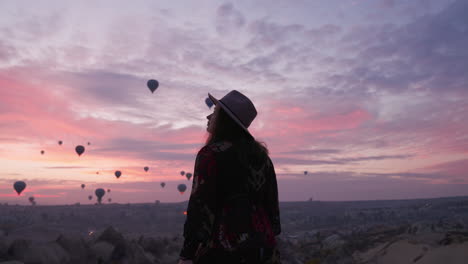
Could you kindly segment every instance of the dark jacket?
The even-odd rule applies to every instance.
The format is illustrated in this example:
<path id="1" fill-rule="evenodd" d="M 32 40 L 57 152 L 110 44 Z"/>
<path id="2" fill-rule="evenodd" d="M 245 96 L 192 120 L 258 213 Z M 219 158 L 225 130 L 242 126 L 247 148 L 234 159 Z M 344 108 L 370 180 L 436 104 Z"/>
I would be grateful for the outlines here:
<path id="1" fill-rule="evenodd" d="M 198 152 L 195 164 L 192 189 L 187 211 L 187 217 L 184 227 L 184 236 L 185 240 L 181 251 L 180 256 L 186 259 L 196 259 L 211 249 L 229 252 L 241 252 L 245 250 L 263 248 L 271 249 L 276 247 L 275 236 L 281 233 L 276 174 L 272 163 L 269 157 L 265 157 L 264 161 L 246 165 L 241 162 L 234 145 L 226 141 L 214 143 L 205 146 Z"/>

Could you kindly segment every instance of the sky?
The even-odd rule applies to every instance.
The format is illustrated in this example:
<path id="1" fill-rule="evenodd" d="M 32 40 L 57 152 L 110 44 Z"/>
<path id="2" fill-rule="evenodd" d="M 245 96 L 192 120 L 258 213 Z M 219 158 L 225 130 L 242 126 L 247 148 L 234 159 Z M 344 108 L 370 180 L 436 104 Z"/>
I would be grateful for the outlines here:
<path id="1" fill-rule="evenodd" d="M 248 95 L 259 112 L 249 129 L 257 140 L 267 143 L 276 171 L 280 201 L 304 201 L 309 199 L 327 201 L 428 198 L 434 197 L 468 195 L 468 20 L 468 0 L 311 0 L 167 1 L 37 1 L 5 0 L 0 3 L 0 203 L 28 204 L 28 197 L 33 196 L 38 204 L 54 204 L 95 203 L 86 198 L 97 188 L 112 189 L 103 199 L 118 203 L 177 202 L 189 200 L 191 184 L 179 171 L 193 172 L 195 156 L 207 137 L 205 117 L 212 112 L 204 102 L 209 92 L 219 99 L 233 89 Z M 28 185 L 19 197 L 12 186 L 19 179 Z M 157 79 L 160 87 L 152 94 L 145 84 L 150 79 Z M 85 153 L 78 157 L 74 149 L 78 144 L 86 147 Z M 184 183 L 189 189 L 183 194 L 178 193 L 176 185 Z M 123 172 L 119 180 L 113 175 L 116 169 Z"/>

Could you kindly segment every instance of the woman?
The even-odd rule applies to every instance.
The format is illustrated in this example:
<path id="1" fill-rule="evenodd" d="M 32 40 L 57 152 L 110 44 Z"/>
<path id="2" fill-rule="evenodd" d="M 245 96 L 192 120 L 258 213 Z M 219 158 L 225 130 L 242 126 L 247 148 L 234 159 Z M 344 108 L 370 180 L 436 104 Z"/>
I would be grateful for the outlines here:
<path id="1" fill-rule="evenodd" d="M 281 233 L 276 175 L 266 147 L 254 139 L 247 129 L 256 116 L 257 112 L 252 102 L 244 95 L 235 90 L 230 92 L 219 101 L 209 94 L 208 95 L 215 105 L 214 112 L 207 117 L 208 123 L 207 129 L 209 136 L 204 147 L 198 152 L 195 165 L 192 189 L 187 211 L 187 217 L 184 227 L 184 242 L 180 255 L 179 264 L 200 263 L 256 263 L 280 263 L 275 236 Z"/>

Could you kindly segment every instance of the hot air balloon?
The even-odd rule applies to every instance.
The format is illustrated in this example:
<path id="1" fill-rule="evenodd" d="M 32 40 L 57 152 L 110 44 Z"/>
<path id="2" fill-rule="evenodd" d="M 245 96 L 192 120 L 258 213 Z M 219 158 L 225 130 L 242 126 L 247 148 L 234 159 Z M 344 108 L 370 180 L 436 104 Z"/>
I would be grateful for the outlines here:
<path id="1" fill-rule="evenodd" d="M 109 204 L 112 200 L 110 197 L 108 200 Z"/>
<path id="2" fill-rule="evenodd" d="M 88 146 L 92 144 L 90 143 L 89 141 L 87 144 Z"/>
<path id="3" fill-rule="evenodd" d="M 22 191 L 26 188 L 26 183 L 23 181 L 16 181 L 13 186 L 18 195 L 20 195 Z"/>
<path id="4" fill-rule="evenodd" d="M 35 199 L 32 195 L 31 197 L 28 198 L 29 202 L 33 203 Z"/>
<path id="5" fill-rule="evenodd" d="M 160 184 L 162 188 L 164 188 L 166 184 L 164 183 L 166 182 L 163 182 Z"/>
<path id="6" fill-rule="evenodd" d="M 114 173 L 117 178 L 119 178 L 121 175 L 122 174 L 121 171 L 117 171 L 119 170 L 115 171 L 115 173 Z"/>
<path id="7" fill-rule="evenodd" d="M 186 174 L 184 173 L 186 172 L 182 171 L 179 173 L 183 176 Z"/>
<path id="8" fill-rule="evenodd" d="M 81 184 L 81 188 L 84 189 L 85 188 L 85 184 Z"/>
<path id="9" fill-rule="evenodd" d="M 44 150 L 41 150 L 41 151 L 42 156 L 45 152 Z"/>
<path id="10" fill-rule="evenodd" d="M 147 172 L 149 169 L 149 167 L 145 166 L 147 167 L 144 167 L 145 172 Z"/>
<path id="11" fill-rule="evenodd" d="M 88 199 L 91 200 L 92 198 L 91 194 L 90 196 L 89 194 Z"/>
<path id="12" fill-rule="evenodd" d="M 107 189 L 107 192 L 110 193 L 112 191 L 109 189 Z"/>
<path id="13" fill-rule="evenodd" d="M 205 100 L 206 105 L 211 109 L 212 105 L 213 107 L 213 102 L 212 101 L 208 96 Z"/>
<path id="14" fill-rule="evenodd" d="M 105 194 L 105 190 L 101 188 L 99 188 L 95 190 L 95 194 L 98 199 L 98 203 L 101 203 L 102 198 Z"/>
<path id="15" fill-rule="evenodd" d="M 147 85 L 151 92 L 154 93 L 154 91 L 158 88 L 159 84 L 157 80 L 151 79 L 149 81 L 148 79 Z"/>
<path id="16" fill-rule="evenodd" d="M 304 175 L 307 175 L 308 173 L 308 171 L 304 171 Z"/>
<path id="17" fill-rule="evenodd" d="M 99 174 L 99 172 L 96 172 L 96 174 Z"/>
<path id="18" fill-rule="evenodd" d="M 188 181 L 189 180 L 191 180 L 189 179 L 193 176 L 192 175 L 191 173 L 186 173 L 186 175 L 185 175 Z"/>
<path id="19" fill-rule="evenodd" d="M 179 184 L 177 187 L 177 188 L 181 194 L 183 194 L 187 188 L 185 184 Z"/>
<path id="20" fill-rule="evenodd" d="M 85 150 L 84 146 L 80 145 L 77 145 L 75 148 L 76 153 L 77 153 L 80 157 L 82 153 L 83 154 Z"/>
<path id="21" fill-rule="evenodd" d="M 63 143 L 60 139 L 58 142 L 59 145 L 62 145 Z"/>

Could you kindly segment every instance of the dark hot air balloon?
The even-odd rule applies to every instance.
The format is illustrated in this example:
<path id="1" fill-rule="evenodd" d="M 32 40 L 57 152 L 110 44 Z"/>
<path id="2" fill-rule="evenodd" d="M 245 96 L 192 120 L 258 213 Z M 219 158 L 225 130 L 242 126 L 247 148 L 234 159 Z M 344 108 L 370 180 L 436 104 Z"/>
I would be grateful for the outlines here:
<path id="1" fill-rule="evenodd" d="M 29 202 L 33 203 L 35 199 L 32 195 L 31 197 L 28 198 Z"/>
<path id="2" fill-rule="evenodd" d="M 149 167 L 145 166 L 147 167 L 144 167 L 145 172 L 147 172 L 149 169 Z"/>
<path id="3" fill-rule="evenodd" d="M 151 92 L 154 93 L 154 91 L 158 88 L 159 84 L 157 80 L 151 79 L 149 81 L 148 79 L 147 85 Z"/>
<path id="4" fill-rule="evenodd" d="M 191 180 L 189 179 L 193 176 L 192 175 L 191 173 L 186 173 L 186 175 L 185 175 L 188 181 L 189 180 Z"/>
<path id="5" fill-rule="evenodd" d="M 61 145 L 64 143 L 60 140 L 59 142 L 58 140 L 58 144 Z"/>
<path id="6" fill-rule="evenodd" d="M 105 194 L 105 190 L 101 188 L 99 188 L 95 190 L 95 194 L 98 199 L 98 203 L 101 203 L 102 199 L 102 198 Z"/>
<path id="7" fill-rule="evenodd" d="M 186 172 L 182 171 L 179 173 L 183 176 L 186 174 L 184 173 Z"/>
<path id="8" fill-rule="evenodd" d="M 115 171 L 115 173 L 114 173 L 117 178 L 119 178 L 121 175 L 122 174 L 121 171 L 117 171 L 119 170 Z"/>
<path id="9" fill-rule="evenodd" d="M 208 96 L 205 100 L 206 105 L 211 109 L 211 107 L 212 107 L 214 103 L 212 101 Z"/>
<path id="10" fill-rule="evenodd" d="M 41 151 L 42 156 L 45 152 L 44 150 L 41 150 Z"/>
<path id="11" fill-rule="evenodd" d="M 109 189 L 107 189 L 107 192 L 110 193 L 112 191 Z"/>
<path id="12" fill-rule="evenodd" d="M 18 195 L 20 195 L 22 191 L 26 188 L 26 183 L 23 181 L 16 181 L 13 186 Z"/>
<path id="13" fill-rule="evenodd" d="M 91 200 L 92 198 L 91 194 L 90 196 L 89 194 L 88 199 Z"/>
<path id="14" fill-rule="evenodd" d="M 87 144 L 88 146 L 92 144 L 90 143 L 89 141 Z"/>
<path id="15" fill-rule="evenodd" d="M 307 175 L 308 173 L 308 171 L 304 171 L 304 175 Z"/>
<path id="16" fill-rule="evenodd" d="M 177 187 L 177 188 L 181 194 L 183 194 L 187 188 L 185 184 L 179 184 Z"/>
<path id="17" fill-rule="evenodd" d="M 81 154 L 83 154 L 85 150 L 84 146 L 80 145 L 79 145 L 75 147 L 75 150 L 78 155 L 81 156 Z"/>
<path id="18" fill-rule="evenodd" d="M 164 183 L 166 182 L 163 182 L 160 184 L 162 188 L 164 188 L 166 184 Z"/>
<path id="19" fill-rule="evenodd" d="M 85 184 L 81 184 L 81 188 L 84 189 L 85 188 Z"/>
<path id="20" fill-rule="evenodd" d="M 108 199 L 109 204 L 112 200 L 111 198 L 108 198 Z"/>

